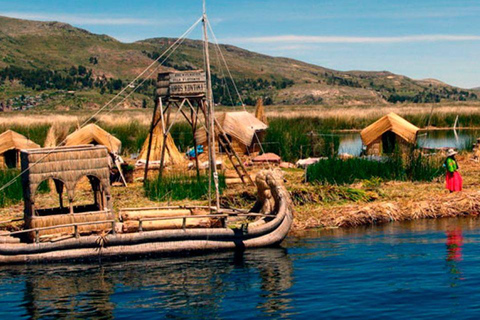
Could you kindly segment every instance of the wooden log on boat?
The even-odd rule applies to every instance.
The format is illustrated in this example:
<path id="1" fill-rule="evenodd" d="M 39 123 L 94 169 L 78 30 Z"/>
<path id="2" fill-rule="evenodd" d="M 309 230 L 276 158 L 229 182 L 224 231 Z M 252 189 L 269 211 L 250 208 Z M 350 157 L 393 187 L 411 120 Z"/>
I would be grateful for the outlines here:
<path id="1" fill-rule="evenodd" d="M 213 224 L 212 220 L 208 218 L 190 218 L 185 220 L 185 225 L 183 225 L 183 219 L 157 220 L 159 221 L 142 221 L 142 230 L 145 231 L 161 230 L 172 229 L 193 228 L 207 228 L 212 226 Z M 136 220 L 130 220 L 128 221 L 124 221 L 123 226 L 123 233 L 139 232 L 140 221 Z"/>
<path id="2" fill-rule="evenodd" d="M 270 171 L 262 171 L 257 175 L 256 182 L 258 189 L 259 202 L 254 206 L 263 210 L 269 209 L 268 216 L 260 216 L 266 223 L 258 224 L 246 224 L 241 228 L 237 229 L 225 228 L 189 228 L 177 230 L 164 230 L 107 235 L 104 241 L 99 241 L 100 237 L 93 235 L 50 243 L 3 245 L 0 249 L 0 264 L 6 264 L 36 262 L 69 261 L 77 259 L 89 259 L 145 256 L 178 253 L 183 253 L 191 251 L 242 250 L 248 248 L 265 247 L 277 245 L 287 236 L 293 221 L 293 211 L 291 199 L 286 189 L 283 185 L 283 179 L 277 173 Z M 273 200 L 273 206 L 270 202 L 265 206 L 259 199 Z"/>
<path id="3" fill-rule="evenodd" d="M 15 244 L 20 243 L 20 240 L 21 239 L 10 236 L 0 236 L 0 244 Z"/>
<path id="4" fill-rule="evenodd" d="M 109 211 L 105 211 L 103 212 L 92 212 L 43 216 L 35 216 L 27 220 L 26 227 L 30 229 L 58 226 L 80 223 L 111 220 L 113 219 L 113 214 Z M 72 235 L 76 232 L 74 226 L 69 227 L 62 227 L 44 230 L 40 230 L 38 235 L 44 239 L 54 238 L 65 235 Z M 78 234 L 88 234 L 97 233 L 111 229 L 111 224 L 107 223 L 100 224 L 82 225 L 78 227 Z M 34 232 L 30 232 L 29 235 L 29 240 L 34 241 L 36 236 Z"/>
<path id="5" fill-rule="evenodd" d="M 138 210 L 134 209 L 128 210 L 122 210 L 120 213 L 120 217 L 122 221 L 136 220 L 137 221 L 141 219 L 150 218 L 165 217 L 169 217 L 184 216 L 193 214 L 194 210 L 186 209 L 175 209 L 167 210 L 157 209 L 153 208 L 148 210 Z"/>

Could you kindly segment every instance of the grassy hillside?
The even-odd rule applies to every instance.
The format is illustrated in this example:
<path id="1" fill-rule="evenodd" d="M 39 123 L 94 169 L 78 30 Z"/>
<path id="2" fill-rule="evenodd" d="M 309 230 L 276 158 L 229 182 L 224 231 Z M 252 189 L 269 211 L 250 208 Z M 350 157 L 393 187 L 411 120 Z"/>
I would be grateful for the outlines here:
<path id="1" fill-rule="evenodd" d="M 130 44 L 122 43 L 106 35 L 98 35 L 60 22 L 40 22 L 0 17 L 0 101 L 15 98 L 21 103 L 21 96 L 46 94 L 38 106 L 53 106 L 69 103 L 55 93 L 59 91 L 89 91 L 90 104 L 96 104 L 106 99 L 102 96 L 115 93 L 148 65 L 176 39 L 164 38 L 149 39 Z M 359 71 L 341 72 L 291 59 L 267 56 L 229 45 L 221 45 L 221 49 L 246 102 L 251 105 L 261 95 L 267 104 L 313 104 L 336 105 L 365 105 L 404 102 L 422 103 L 427 102 L 476 100 L 478 92 L 455 88 L 434 79 L 415 80 L 388 72 L 369 72 Z M 203 68 L 202 42 L 193 40 L 187 40 L 166 62 L 166 67 L 181 70 Z M 233 86 L 226 78 L 215 48 L 211 46 L 215 101 L 225 104 L 237 104 Z M 145 86 L 134 104 L 143 104 L 143 100 L 149 100 L 153 93 L 153 81 Z M 87 102 L 76 102 L 75 108 L 82 108 Z"/>

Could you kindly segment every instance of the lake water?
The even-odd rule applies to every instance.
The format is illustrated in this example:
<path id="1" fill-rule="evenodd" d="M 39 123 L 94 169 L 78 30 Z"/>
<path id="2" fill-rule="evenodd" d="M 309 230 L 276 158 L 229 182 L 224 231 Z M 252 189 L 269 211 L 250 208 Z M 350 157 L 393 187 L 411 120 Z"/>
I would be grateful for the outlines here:
<path id="1" fill-rule="evenodd" d="M 422 131 L 418 133 L 418 144 L 420 147 L 437 148 L 447 147 L 462 150 L 473 144 L 480 135 L 480 130 L 457 130 L 457 136 L 453 130 L 435 130 L 426 132 Z M 357 156 L 362 152 L 362 141 L 359 133 L 345 133 L 340 135 L 340 140 L 339 153 L 346 153 Z"/>
<path id="2" fill-rule="evenodd" d="M 365 228 L 312 231 L 286 240 L 281 248 L 252 250 L 240 255 L 229 252 L 184 258 L 172 258 L 83 265 L 53 265 L 0 267 L 0 318 L 68 318 L 118 319 L 187 319 L 317 319 L 321 318 L 408 319 L 452 318 L 459 319 L 476 318 L 480 311 L 480 219 L 440 219 L 391 224 Z"/>

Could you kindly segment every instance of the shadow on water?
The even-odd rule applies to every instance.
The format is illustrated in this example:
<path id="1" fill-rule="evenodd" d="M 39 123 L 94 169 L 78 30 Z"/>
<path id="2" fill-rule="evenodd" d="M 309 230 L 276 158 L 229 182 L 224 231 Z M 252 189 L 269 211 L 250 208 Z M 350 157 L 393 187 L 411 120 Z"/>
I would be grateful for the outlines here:
<path id="1" fill-rule="evenodd" d="M 272 248 L 248 251 L 243 253 L 228 252 L 184 258 L 169 258 L 118 263 L 71 265 L 45 265 L 17 266 L 0 269 L 0 291 L 10 290 L 14 287 L 23 302 L 15 307 L 0 304 L 0 317 L 9 315 L 34 319 L 72 317 L 101 319 L 130 318 L 140 314 L 142 318 L 165 318 L 222 318 L 226 315 L 241 316 L 244 311 L 244 316 L 251 315 L 252 308 L 258 311 L 259 315 L 276 317 L 288 315 L 291 301 L 285 293 L 292 285 L 293 264 L 284 248 Z M 245 293 L 244 297 L 236 297 L 237 292 Z M 10 299 L 0 298 L 4 302 Z"/>

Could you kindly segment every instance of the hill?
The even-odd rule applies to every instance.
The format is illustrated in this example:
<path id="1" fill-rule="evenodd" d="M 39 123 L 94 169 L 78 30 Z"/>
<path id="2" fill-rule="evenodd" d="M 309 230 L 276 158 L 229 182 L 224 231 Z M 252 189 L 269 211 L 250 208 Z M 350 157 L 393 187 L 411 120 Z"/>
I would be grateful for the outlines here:
<path id="1" fill-rule="evenodd" d="M 130 43 L 123 43 L 106 35 L 99 35 L 59 22 L 42 22 L 0 17 L 0 80 L 3 84 L 0 93 L 0 101 L 19 97 L 19 94 L 36 95 L 47 92 L 47 100 L 60 90 L 92 93 L 84 99 L 106 100 L 93 92 L 103 95 L 113 94 L 148 65 L 176 39 L 156 38 Z M 348 105 L 381 104 L 400 102 L 432 102 L 444 100 L 453 101 L 477 100 L 477 96 L 473 91 L 456 88 L 433 79 L 415 80 L 385 71 L 377 72 L 353 71 L 344 72 L 333 70 L 291 59 L 264 55 L 229 45 L 220 45 L 233 76 L 247 103 L 251 104 L 261 95 L 267 104 L 303 104 Z M 203 68 L 202 41 L 187 40 L 165 63 L 166 68 L 181 70 Z M 227 80 L 216 51 L 212 45 L 212 68 L 216 101 L 225 104 L 237 103 L 232 84 Z M 154 81 L 148 81 L 136 99 L 146 99 L 152 95 Z"/>

